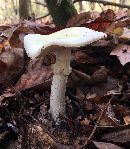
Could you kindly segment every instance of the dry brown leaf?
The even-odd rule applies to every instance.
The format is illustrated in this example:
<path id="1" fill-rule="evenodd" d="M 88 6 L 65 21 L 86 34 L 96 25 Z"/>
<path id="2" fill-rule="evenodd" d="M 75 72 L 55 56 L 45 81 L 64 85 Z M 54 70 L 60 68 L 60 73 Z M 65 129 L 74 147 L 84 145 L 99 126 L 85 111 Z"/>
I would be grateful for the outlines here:
<path id="1" fill-rule="evenodd" d="M 79 25 L 83 24 L 88 21 L 91 17 L 91 13 L 89 12 L 82 12 L 84 13 L 77 14 L 71 18 L 69 20 L 67 23 L 67 27 L 77 26 L 81 26 Z"/>
<path id="2" fill-rule="evenodd" d="M 117 46 L 110 54 L 111 55 L 116 55 L 120 61 L 123 66 L 127 63 L 130 62 L 130 46 L 125 44 L 121 44 Z"/>
<path id="3" fill-rule="evenodd" d="M 121 82 L 120 81 L 119 79 L 108 76 L 107 81 L 104 83 L 96 84 L 93 86 L 92 87 L 90 91 L 87 95 L 86 98 L 91 95 L 95 94 L 95 95 L 100 97 L 101 95 L 101 97 L 105 95 L 103 94 L 105 94 L 110 91 L 113 90 L 117 90 L 118 91 L 119 90 L 119 86 L 117 85 Z"/>
<path id="4" fill-rule="evenodd" d="M 123 32 L 122 35 L 118 38 L 125 40 L 126 40 L 130 39 L 130 29 L 126 28 L 126 27 L 123 28 Z"/>
<path id="5" fill-rule="evenodd" d="M 119 143 L 130 143 L 130 129 L 125 129 L 125 130 L 114 132 L 108 133 L 102 136 L 102 139 L 105 140 L 114 142 Z"/>
<path id="6" fill-rule="evenodd" d="M 125 149 L 117 145 L 111 143 L 101 142 L 93 141 L 94 145 L 99 149 Z"/>
<path id="7" fill-rule="evenodd" d="M 15 86 L 15 89 L 18 90 L 24 90 L 28 88 L 30 88 L 43 83 L 50 79 L 52 75 L 52 72 L 51 67 L 45 66 L 43 64 L 43 59 L 45 58 L 40 58 L 42 59 L 30 60 L 30 61 L 27 68 L 27 72 L 22 75 L 20 79 Z"/>
<path id="8" fill-rule="evenodd" d="M 45 130 L 44 130 L 39 126 L 35 125 L 33 126 L 34 128 L 33 129 L 35 130 L 35 134 L 37 137 L 38 141 L 42 142 L 44 145 L 45 146 L 49 146 L 47 147 L 54 146 L 56 145 L 56 142 L 49 136 L 50 135 L 46 133 Z"/>
<path id="9" fill-rule="evenodd" d="M 19 28 L 19 26 L 12 26 L 11 28 L 7 29 L 1 33 L 1 36 L 3 36 L 9 39 L 11 38 L 15 30 Z"/>
<path id="10" fill-rule="evenodd" d="M 5 30 L 11 27 L 7 25 L 7 26 L 2 25 L 1 27 L 0 25 L 0 34 Z"/>
<path id="11" fill-rule="evenodd" d="M 77 62 L 82 63 L 91 63 L 92 60 L 91 59 L 86 52 L 82 51 L 76 51 L 74 54 L 74 58 Z"/>
<path id="12" fill-rule="evenodd" d="M 91 83 L 94 84 L 98 83 L 105 82 L 107 81 L 108 73 L 108 71 L 105 66 L 101 66 L 100 69 L 99 69 L 93 73 L 93 75 L 91 77 Z"/>

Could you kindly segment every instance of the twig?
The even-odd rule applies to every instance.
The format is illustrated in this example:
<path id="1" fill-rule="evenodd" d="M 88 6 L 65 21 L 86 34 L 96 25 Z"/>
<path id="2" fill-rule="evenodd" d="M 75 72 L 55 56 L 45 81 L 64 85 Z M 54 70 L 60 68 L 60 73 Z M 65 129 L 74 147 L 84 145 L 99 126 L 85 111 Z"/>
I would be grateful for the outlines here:
<path id="1" fill-rule="evenodd" d="M 112 97 L 108 102 L 101 112 L 101 113 L 97 121 L 97 122 L 94 127 L 90 135 L 86 141 L 85 142 L 84 146 L 82 147 L 85 147 L 92 138 L 97 128 L 104 113 L 108 107 L 110 103 L 114 97 L 113 95 Z"/>
<path id="2" fill-rule="evenodd" d="M 124 5 L 117 3 L 107 1 L 99 0 L 74 0 L 73 4 L 74 3 L 81 1 L 87 1 L 97 3 L 101 3 L 105 6 L 106 5 L 118 6 L 116 7 L 126 8 L 130 9 L 130 6 L 128 5 Z"/>
<path id="3" fill-rule="evenodd" d="M 44 3 L 38 2 L 31 2 L 36 4 L 39 5 L 43 6 L 46 7 L 48 6 Z"/>
<path id="4" fill-rule="evenodd" d="M 37 18 L 34 20 L 38 20 L 46 17 L 50 15 L 50 13 L 48 13 L 45 15 Z"/>

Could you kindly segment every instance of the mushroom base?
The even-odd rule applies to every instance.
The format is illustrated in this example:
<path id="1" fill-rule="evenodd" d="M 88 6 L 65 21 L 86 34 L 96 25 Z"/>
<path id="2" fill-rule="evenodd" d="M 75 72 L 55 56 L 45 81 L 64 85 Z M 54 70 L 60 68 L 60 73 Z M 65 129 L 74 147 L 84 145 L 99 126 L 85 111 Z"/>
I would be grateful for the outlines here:
<path id="1" fill-rule="evenodd" d="M 68 76 L 63 75 L 59 74 L 55 74 L 57 75 L 53 75 L 53 78 L 51 88 L 50 106 L 50 109 L 51 115 L 55 122 L 56 121 L 57 121 L 59 116 L 62 115 L 64 115 L 65 111 L 65 99 L 66 85 L 68 77 Z"/>

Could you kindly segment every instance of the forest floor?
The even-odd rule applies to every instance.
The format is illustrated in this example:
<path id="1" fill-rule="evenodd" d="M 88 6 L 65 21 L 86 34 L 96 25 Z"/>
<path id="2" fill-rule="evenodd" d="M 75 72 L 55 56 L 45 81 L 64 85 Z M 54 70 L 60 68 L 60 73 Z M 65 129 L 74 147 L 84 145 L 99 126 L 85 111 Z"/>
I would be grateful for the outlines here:
<path id="1" fill-rule="evenodd" d="M 51 82 L 53 73 L 50 65 L 55 63 L 55 54 L 50 54 L 45 57 L 34 60 L 30 60 L 27 56 L 24 50 L 23 41 L 24 36 L 29 33 L 49 34 L 58 30 L 57 28 L 51 28 L 48 26 L 42 25 L 29 21 L 25 21 L 21 23 L 13 25 L 1 26 L 0 29 L 1 36 L 0 37 L 0 149 L 45 149 L 49 148 L 64 149 L 72 149 L 74 148 L 79 149 L 83 148 L 92 149 L 128 149 L 130 145 L 130 62 L 130 44 L 129 39 L 118 39 L 118 42 L 111 36 L 96 42 L 77 51 L 72 51 L 72 57 L 71 62 L 72 72 L 69 77 L 67 85 L 66 96 L 66 114 L 61 117 L 60 125 L 55 125 L 49 113 L 50 91 Z"/>

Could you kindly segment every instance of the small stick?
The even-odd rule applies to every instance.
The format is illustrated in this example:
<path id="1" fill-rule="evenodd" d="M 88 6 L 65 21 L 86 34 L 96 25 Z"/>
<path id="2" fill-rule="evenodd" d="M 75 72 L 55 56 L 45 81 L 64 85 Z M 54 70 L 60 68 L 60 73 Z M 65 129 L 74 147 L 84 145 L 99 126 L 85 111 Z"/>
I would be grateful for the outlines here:
<path id="1" fill-rule="evenodd" d="M 111 101 L 114 97 L 114 95 L 108 102 L 101 112 L 101 113 L 97 121 L 97 122 L 94 127 L 90 135 L 86 141 L 85 142 L 83 147 L 85 147 L 88 143 L 88 141 L 89 143 L 92 138 L 97 128 L 99 123 L 100 123 L 100 121 L 104 113 L 109 105 Z"/>

